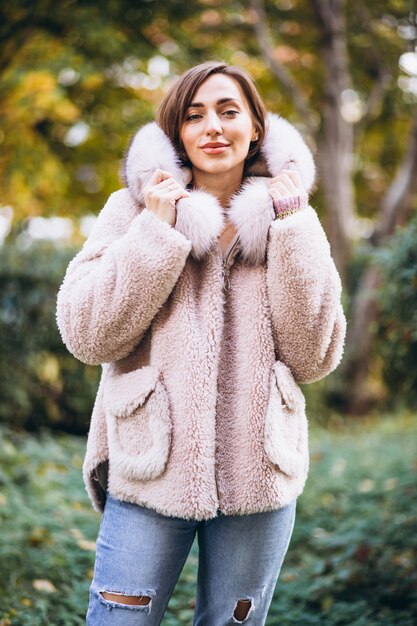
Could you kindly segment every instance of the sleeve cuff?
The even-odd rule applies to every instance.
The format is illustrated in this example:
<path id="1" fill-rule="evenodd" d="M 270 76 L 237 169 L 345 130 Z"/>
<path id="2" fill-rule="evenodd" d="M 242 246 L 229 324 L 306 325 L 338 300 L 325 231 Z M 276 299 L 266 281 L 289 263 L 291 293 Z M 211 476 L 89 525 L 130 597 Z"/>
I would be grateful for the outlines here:
<path id="1" fill-rule="evenodd" d="M 275 213 L 276 218 L 282 219 L 300 210 L 307 208 L 308 204 L 308 194 L 301 194 L 303 195 L 292 196 L 287 198 L 279 199 L 273 199 L 273 205 Z"/>

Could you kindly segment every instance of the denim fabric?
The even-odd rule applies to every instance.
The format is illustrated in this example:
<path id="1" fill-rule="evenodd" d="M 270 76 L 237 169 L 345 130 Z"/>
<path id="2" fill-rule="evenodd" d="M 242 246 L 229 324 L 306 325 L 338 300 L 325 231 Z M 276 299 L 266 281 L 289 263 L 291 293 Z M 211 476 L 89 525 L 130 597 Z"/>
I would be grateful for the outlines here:
<path id="1" fill-rule="evenodd" d="M 165 610 L 196 535 L 198 539 L 199 551 L 198 578 L 194 626 L 221 626 L 238 623 L 260 626 L 264 624 L 281 567 L 289 544 L 294 524 L 296 503 L 274 511 L 238 516 L 226 516 L 221 514 L 210 520 L 196 521 L 164 516 L 144 507 L 119 501 L 108 495 L 98 537 L 95 570 L 90 592 L 90 604 L 87 615 L 87 626 L 155 626 L 160 624 Z M 103 591 L 118 594 L 138 596 L 145 595 L 152 599 L 146 606 L 133 606 L 107 600 L 102 595 Z M 233 616 L 237 602 L 245 599 L 251 601 L 251 609 L 242 623 Z"/>

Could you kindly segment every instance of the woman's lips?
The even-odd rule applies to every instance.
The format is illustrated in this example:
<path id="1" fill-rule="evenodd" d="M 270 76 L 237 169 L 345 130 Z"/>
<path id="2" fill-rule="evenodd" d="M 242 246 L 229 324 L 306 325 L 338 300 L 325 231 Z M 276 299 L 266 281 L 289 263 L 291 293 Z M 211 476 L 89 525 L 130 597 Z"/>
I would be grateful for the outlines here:
<path id="1" fill-rule="evenodd" d="M 226 151 L 229 146 L 229 144 L 208 144 L 201 147 L 201 150 L 207 154 L 220 154 Z"/>

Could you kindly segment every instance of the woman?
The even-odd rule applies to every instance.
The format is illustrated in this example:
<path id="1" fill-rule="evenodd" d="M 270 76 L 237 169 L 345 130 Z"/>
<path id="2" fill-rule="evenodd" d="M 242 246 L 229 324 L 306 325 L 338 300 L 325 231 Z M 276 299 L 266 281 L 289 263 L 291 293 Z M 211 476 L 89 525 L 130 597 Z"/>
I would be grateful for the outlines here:
<path id="1" fill-rule="evenodd" d="M 315 176 L 312 156 L 298 132 L 286 120 L 267 114 L 251 79 L 240 69 L 211 61 L 190 69 L 169 91 L 158 112 L 157 122 L 141 128 L 132 142 L 125 163 L 126 188 L 111 195 L 83 249 L 70 264 L 58 297 L 57 320 L 64 341 L 74 356 L 87 363 L 104 365 L 93 413 L 84 466 L 86 486 L 95 508 L 103 511 L 87 620 L 89 626 L 159 624 L 195 536 L 199 543 L 198 584 L 194 625 L 219 626 L 228 623 L 264 624 L 293 528 L 296 497 L 302 492 L 308 469 L 307 425 L 302 394 L 297 384 L 316 381 L 331 372 L 341 359 L 346 324 L 340 302 L 341 285 L 324 232 L 306 197 Z"/>

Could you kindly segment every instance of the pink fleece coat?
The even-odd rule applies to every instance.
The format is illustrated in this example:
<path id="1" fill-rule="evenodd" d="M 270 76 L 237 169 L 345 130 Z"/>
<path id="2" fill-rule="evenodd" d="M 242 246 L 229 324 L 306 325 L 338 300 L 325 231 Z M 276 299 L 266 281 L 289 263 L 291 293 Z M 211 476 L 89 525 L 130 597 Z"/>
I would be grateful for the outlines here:
<path id="1" fill-rule="evenodd" d="M 84 466 L 85 483 L 95 509 L 103 509 L 106 485 L 112 496 L 147 507 L 169 516 L 201 520 L 224 514 L 248 514 L 282 507 L 302 493 L 308 471 L 307 421 L 304 398 L 298 384 L 320 380 L 335 368 L 341 359 L 345 333 L 345 320 L 340 302 L 341 286 L 327 240 L 316 214 L 311 206 L 283 219 L 274 220 L 273 204 L 267 190 L 267 177 L 274 176 L 293 159 L 308 191 L 314 182 L 313 157 L 297 130 L 285 120 L 271 115 L 262 154 L 254 169 L 265 176 L 248 176 L 240 192 L 233 198 L 228 214 L 238 232 L 239 244 L 230 260 L 229 290 L 223 288 L 223 258 L 217 241 L 223 225 L 223 211 L 214 197 L 199 190 L 178 202 L 175 229 L 144 208 L 142 190 L 155 168 L 167 169 L 184 186 L 191 173 L 182 167 L 169 139 L 154 122 L 143 127 L 132 141 L 125 164 L 126 187 L 111 195 L 82 249 L 70 263 L 58 295 L 57 322 L 67 348 L 82 362 L 102 365 L 102 376 L 93 411 Z"/>

